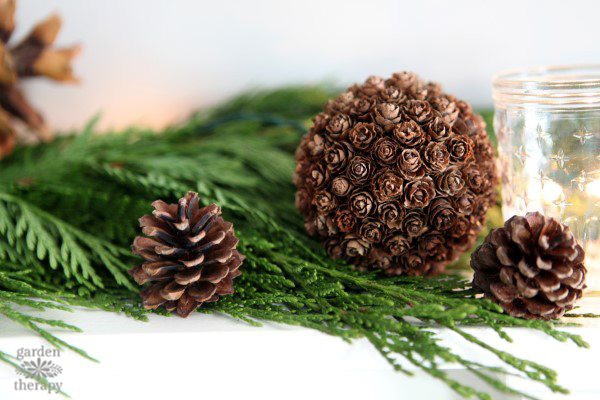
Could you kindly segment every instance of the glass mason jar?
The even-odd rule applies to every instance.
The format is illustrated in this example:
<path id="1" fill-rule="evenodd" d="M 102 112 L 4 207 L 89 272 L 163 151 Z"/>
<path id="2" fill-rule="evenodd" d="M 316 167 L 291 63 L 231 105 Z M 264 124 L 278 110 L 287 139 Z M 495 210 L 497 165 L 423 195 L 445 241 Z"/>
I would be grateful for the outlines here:
<path id="1" fill-rule="evenodd" d="M 493 95 L 495 107 L 494 126 L 498 141 L 504 219 L 530 211 L 539 211 L 568 225 L 586 252 L 585 264 L 588 270 L 587 280 L 588 290 L 598 292 L 600 288 L 600 65 L 543 67 L 503 72 L 493 77 Z"/>

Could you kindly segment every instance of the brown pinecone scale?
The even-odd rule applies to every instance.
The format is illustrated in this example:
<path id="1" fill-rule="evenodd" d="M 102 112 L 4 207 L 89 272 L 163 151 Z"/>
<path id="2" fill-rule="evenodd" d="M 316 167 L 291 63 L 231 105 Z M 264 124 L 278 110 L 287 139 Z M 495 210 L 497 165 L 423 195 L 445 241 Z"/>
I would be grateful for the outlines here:
<path id="1" fill-rule="evenodd" d="M 26 97 L 20 84 L 28 78 L 41 76 L 60 82 L 76 82 L 77 78 L 72 74 L 71 61 L 80 51 L 79 46 L 57 49 L 52 46 L 61 26 L 61 18 L 57 15 L 53 15 L 37 24 L 21 41 L 15 43 L 12 38 L 15 27 L 15 18 L 16 0 L 0 0 L 0 159 L 11 153 L 17 141 L 17 120 L 22 122 L 41 139 L 47 141 L 52 138 L 52 134 L 40 113 L 35 110 Z"/>
<path id="2" fill-rule="evenodd" d="M 585 284 L 586 269 L 584 265 L 584 251 L 576 241 L 570 229 L 556 220 L 535 212 L 520 216 L 514 216 L 507 221 L 503 228 L 492 230 L 484 242 L 472 255 L 471 265 L 474 270 L 473 286 L 484 292 L 486 297 L 498 303 L 509 315 L 530 319 L 548 319 L 559 318 L 567 311 L 572 309 L 575 301 L 581 297 Z"/>
<path id="3" fill-rule="evenodd" d="M 330 257 L 346 259 L 360 269 L 380 268 L 388 275 L 420 275 L 440 273 L 450 261 L 472 246 L 486 219 L 486 210 L 496 201 L 495 184 L 497 180 L 493 148 L 487 136 L 483 119 L 473 112 L 467 103 L 443 92 L 439 85 L 422 81 L 416 74 L 403 72 L 386 79 L 372 76 L 361 85 L 355 85 L 328 103 L 324 110 L 315 117 L 313 126 L 301 142 L 296 154 L 296 168 L 294 180 L 297 187 L 296 206 L 303 215 L 308 233 L 321 238 Z"/>
<path id="4" fill-rule="evenodd" d="M 153 202 L 153 215 L 146 215 L 140 218 L 140 225 L 145 236 L 136 237 L 132 246 L 133 253 L 143 258 L 144 262 L 129 272 L 138 284 L 151 283 L 141 294 L 145 308 L 154 309 L 162 305 L 169 311 L 174 311 L 182 317 L 186 317 L 199 306 L 206 302 L 213 302 L 218 300 L 220 296 L 234 293 L 233 279 L 241 274 L 239 269 L 245 257 L 236 250 L 238 240 L 234 233 L 233 225 L 222 218 L 220 209 L 215 203 L 200 209 L 197 193 L 189 192 L 175 204 L 168 204 L 160 200 Z"/>

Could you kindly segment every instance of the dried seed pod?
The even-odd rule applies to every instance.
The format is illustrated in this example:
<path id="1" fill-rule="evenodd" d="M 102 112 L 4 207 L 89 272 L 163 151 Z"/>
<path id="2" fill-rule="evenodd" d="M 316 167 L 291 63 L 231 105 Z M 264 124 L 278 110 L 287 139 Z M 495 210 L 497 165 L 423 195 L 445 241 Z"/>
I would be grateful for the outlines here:
<path id="1" fill-rule="evenodd" d="M 396 140 L 401 144 L 408 147 L 415 147 L 420 145 L 425 139 L 424 133 L 419 124 L 412 120 L 407 120 L 395 126 L 393 133 Z"/>
<path id="2" fill-rule="evenodd" d="M 402 117 L 402 108 L 398 104 L 394 103 L 381 103 L 376 106 L 374 111 L 375 117 L 375 122 L 385 131 L 389 131 L 394 129 L 395 125 L 401 121 Z"/>
<path id="3" fill-rule="evenodd" d="M 349 129 L 353 125 L 351 117 L 347 115 L 343 114 L 338 114 L 330 118 L 326 128 L 326 132 L 331 139 L 343 138 L 346 136 Z"/>
<path id="4" fill-rule="evenodd" d="M 357 219 L 355 213 L 347 209 L 341 209 L 336 211 L 335 220 L 336 224 L 341 232 L 347 233 L 353 231 L 356 224 Z"/>
<path id="5" fill-rule="evenodd" d="M 198 202 L 198 193 L 189 192 L 175 204 L 168 204 L 160 200 L 155 201 L 153 215 L 146 215 L 139 219 L 144 236 L 135 237 L 132 247 L 133 253 L 143 258 L 143 263 L 129 271 L 137 284 L 151 283 L 141 293 L 144 307 L 150 309 L 163 306 L 170 311 L 174 311 L 182 317 L 186 317 L 193 311 L 204 303 L 217 301 L 220 296 L 234 293 L 233 279 L 242 274 L 239 270 L 245 257 L 236 250 L 238 240 L 235 236 L 232 224 L 223 220 L 220 209 L 215 203 L 200 209 Z"/>
<path id="6" fill-rule="evenodd" d="M 458 107 L 453 96 L 440 95 L 436 96 L 430 94 L 429 101 L 433 109 L 439 112 L 441 116 L 444 121 L 448 126 L 452 126 L 458 117 L 459 111 Z"/>
<path id="7" fill-rule="evenodd" d="M 447 199 L 442 197 L 439 197 L 433 200 L 429 209 L 429 225 L 440 232 L 448 230 L 453 227 L 456 222 L 457 215 L 452 204 Z"/>
<path id="8" fill-rule="evenodd" d="M 423 151 L 423 159 L 425 163 L 433 173 L 444 171 L 450 164 L 450 156 L 444 144 L 435 142 L 429 142 Z"/>
<path id="9" fill-rule="evenodd" d="M 558 318 L 574 307 L 575 301 L 581 297 L 585 284 L 586 269 L 584 265 L 585 252 L 576 241 L 570 229 L 556 220 L 535 212 L 520 216 L 514 216 L 504 223 L 504 227 L 491 231 L 484 242 L 472 255 L 471 265 L 474 270 L 473 286 L 484 292 L 486 297 L 498 303 L 509 315 L 530 319 L 549 319 Z"/>
<path id="10" fill-rule="evenodd" d="M 398 165 L 402 174 L 404 178 L 408 180 L 423 176 L 425 174 L 425 170 L 419 151 L 415 149 L 411 148 L 407 148 L 402 151 L 399 160 Z"/>
<path id="11" fill-rule="evenodd" d="M 334 142 L 326 147 L 324 154 L 324 159 L 327 167 L 330 171 L 334 173 L 339 171 L 343 171 L 352 155 L 349 144 L 345 142 Z"/>
<path id="12" fill-rule="evenodd" d="M 359 186 L 364 184 L 368 181 L 372 174 L 373 170 L 373 164 L 370 159 L 361 156 L 357 156 L 352 158 L 348 166 L 346 174 L 349 180 L 352 185 Z"/>
<path id="13" fill-rule="evenodd" d="M 385 225 L 376 219 L 372 218 L 364 220 L 361 225 L 359 229 L 359 233 L 364 240 L 370 243 L 380 243 L 385 233 Z"/>
<path id="14" fill-rule="evenodd" d="M 333 194 L 339 197 L 344 197 L 348 195 L 352 189 L 352 185 L 346 177 L 340 176 L 336 176 L 333 180 L 331 184 L 331 190 Z"/>
<path id="15" fill-rule="evenodd" d="M 408 117 L 414 121 L 422 125 L 428 122 L 434 118 L 435 114 L 428 102 L 424 100 L 408 100 L 404 105 L 404 110 Z"/>
<path id="16" fill-rule="evenodd" d="M 403 190 L 403 180 L 400 173 L 391 168 L 383 169 L 373 178 L 372 191 L 376 198 L 380 202 L 385 202 L 399 198 Z"/>
<path id="17" fill-rule="evenodd" d="M 437 177 L 436 182 L 439 193 L 444 193 L 450 196 L 456 196 L 460 194 L 464 191 L 466 184 L 462 176 L 462 173 L 459 167 L 453 166 L 447 169 L 441 174 Z"/>
<path id="18" fill-rule="evenodd" d="M 417 208 L 422 209 L 428 206 L 431 201 L 433 200 L 436 195 L 434 182 L 431 177 L 427 176 L 411 181 L 405 186 L 404 195 L 404 204 L 405 208 Z"/>
<path id="19" fill-rule="evenodd" d="M 372 123 L 362 123 L 362 122 L 355 125 L 349 132 L 349 139 L 354 148 L 358 150 L 367 150 L 375 140 L 375 138 L 380 137 L 380 128 Z"/>
<path id="20" fill-rule="evenodd" d="M 399 229 L 404 219 L 404 208 L 396 201 L 390 201 L 392 202 L 381 203 L 378 205 L 377 210 L 380 220 L 388 226 L 388 228 L 395 229 Z"/>
<path id="21" fill-rule="evenodd" d="M 40 113 L 35 110 L 26 97 L 22 89 L 22 82 L 31 77 L 43 77 L 51 79 L 57 82 L 78 82 L 71 67 L 71 62 L 80 52 L 80 46 L 57 49 L 52 48 L 62 24 L 61 18 L 55 14 L 41 21 L 19 42 L 15 44 L 9 43 L 15 28 L 15 21 L 14 16 L 16 8 L 14 0 L 1 0 L 0 5 L 0 159 L 11 153 L 17 141 L 18 121 L 24 124 L 42 140 L 47 141 L 51 140 L 53 135 Z"/>
<path id="22" fill-rule="evenodd" d="M 390 138 L 385 137 L 378 140 L 375 144 L 373 150 L 373 154 L 378 161 L 382 165 L 389 165 L 394 164 L 397 160 L 399 155 L 400 147 L 397 142 Z"/>
<path id="23" fill-rule="evenodd" d="M 351 107 L 349 110 L 349 114 L 354 118 L 359 121 L 366 121 L 370 120 L 370 115 L 374 106 L 375 106 L 376 102 L 375 98 L 371 97 L 364 97 L 355 98 Z"/>
<path id="24" fill-rule="evenodd" d="M 473 155 L 472 147 L 473 148 L 472 140 L 464 136 L 455 135 L 447 141 L 447 148 L 450 155 L 450 159 L 456 164 L 462 164 L 469 160 Z"/>

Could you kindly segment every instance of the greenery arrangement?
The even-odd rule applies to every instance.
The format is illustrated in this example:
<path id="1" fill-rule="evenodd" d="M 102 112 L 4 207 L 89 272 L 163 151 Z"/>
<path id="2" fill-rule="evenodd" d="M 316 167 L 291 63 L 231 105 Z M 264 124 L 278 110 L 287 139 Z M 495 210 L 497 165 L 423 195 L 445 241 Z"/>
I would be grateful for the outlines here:
<path id="1" fill-rule="evenodd" d="M 219 203 L 226 219 L 234 223 L 240 242 L 238 249 L 247 257 L 240 277 L 236 279 L 235 294 L 198 310 L 205 313 L 223 313 L 256 326 L 265 320 L 313 328 L 348 341 L 365 336 L 396 370 L 409 374 L 397 361 L 400 356 L 447 384 L 463 396 L 490 399 L 490 395 L 451 379 L 439 365 L 443 362 L 458 363 L 500 392 L 518 393 L 495 377 L 500 373 L 512 373 L 539 382 L 555 392 L 568 393 L 558 382 L 555 371 L 491 347 L 462 328 L 471 325 L 485 325 L 510 342 L 504 327 L 517 326 L 539 330 L 561 341 L 571 340 L 579 346 L 587 346 L 581 337 L 557 330 L 551 322 L 521 320 L 502 313 L 501 307 L 478 297 L 459 274 L 435 278 L 405 277 L 385 278 L 376 274 L 352 271 L 346 264 L 328 259 L 320 245 L 305 234 L 301 218 L 294 206 L 294 192 L 291 177 L 294 167 L 293 154 L 312 117 L 335 92 L 322 87 L 300 87 L 245 94 L 216 109 L 192 116 L 187 122 L 160 133 L 132 128 L 123 132 L 94 135 L 94 120 L 79 133 L 62 137 L 49 144 L 18 148 L 10 157 L 0 162 L 0 315 L 32 330 L 59 348 L 66 347 L 86 357 L 93 358 L 47 331 L 44 325 L 79 330 L 60 321 L 33 317 L 27 310 L 53 308 L 67 311 L 76 305 L 123 313 L 144 321 L 148 312 L 140 306 L 138 290 L 126 271 L 139 262 L 127 247 L 138 232 L 137 219 L 149 211 L 151 201 L 160 198 L 171 203 L 191 189 L 199 193 L 201 204 Z M 439 343 L 434 327 L 444 327 L 497 356 L 502 366 L 485 366 L 464 358 Z M 498 206 L 490 211 L 489 226 L 502 223 Z M 12 355 L 0 351 L 0 360 L 19 368 Z M 455 271 L 467 266 L 468 253 L 453 266 Z"/>

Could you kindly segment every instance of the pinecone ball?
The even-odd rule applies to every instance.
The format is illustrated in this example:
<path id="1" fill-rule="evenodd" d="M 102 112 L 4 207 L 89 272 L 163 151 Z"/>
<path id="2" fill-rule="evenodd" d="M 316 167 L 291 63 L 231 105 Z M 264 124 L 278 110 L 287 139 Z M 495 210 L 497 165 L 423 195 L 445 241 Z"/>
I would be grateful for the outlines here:
<path id="1" fill-rule="evenodd" d="M 473 245 L 476 237 L 485 222 L 487 209 L 495 202 L 495 184 L 497 179 L 493 148 L 487 136 L 483 119 L 473 112 L 467 103 L 443 92 L 439 85 L 422 81 L 415 73 L 395 73 L 391 78 L 370 77 L 361 85 L 355 85 L 328 103 L 324 110 L 314 118 L 314 125 L 302 140 L 296 154 L 296 168 L 294 180 L 297 187 L 296 206 L 303 215 L 308 233 L 321 238 L 330 257 L 346 259 L 359 269 L 378 268 L 388 275 L 420 275 L 440 273 L 447 264 Z"/>
<path id="2" fill-rule="evenodd" d="M 581 297 L 585 284 L 586 269 L 583 264 L 585 255 L 583 249 L 577 243 L 569 228 L 553 219 L 536 212 L 527 213 L 525 217 L 514 216 L 507 221 L 503 228 L 492 230 L 484 242 L 472 255 L 471 264 L 474 270 L 473 286 L 485 293 L 485 297 L 497 302 L 509 315 L 531 319 L 548 319 L 559 318 L 567 311 L 572 309 L 575 301 Z"/>
<path id="3" fill-rule="evenodd" d="M 186 317 L 193 311 L 204 303 L 217 301 L 220 296 L 234 293 L 233 279 L 242 274 L 239 269 L 245 257 L 236 250 L 238 240 L 235 236 L 232 224 L 223 220 L 220 208 L 214 204 L 199 209 L 198 193 L 189 192 L 175 204 L 168 204 L 160 200 L 153 202 L 153 215 L 146 215 L 139 219 L 144 235 L 136 237 L 132 246 L 133 253 L 142 257 L 144 262 L 129 272 L 138 284 L 151 283 L 141 294 L 145 308 L 154 309 L 162 305 L 169 311 L 174 311 L 182 317 Z"/>

